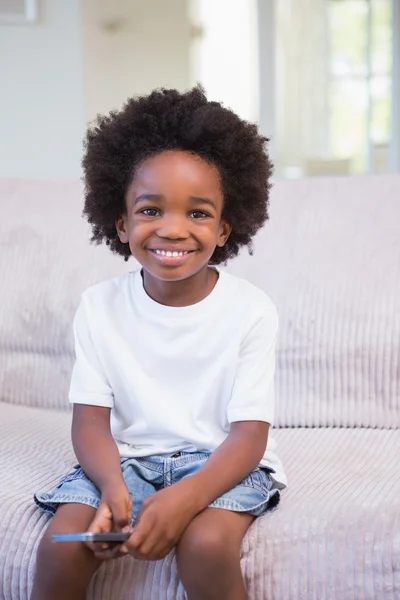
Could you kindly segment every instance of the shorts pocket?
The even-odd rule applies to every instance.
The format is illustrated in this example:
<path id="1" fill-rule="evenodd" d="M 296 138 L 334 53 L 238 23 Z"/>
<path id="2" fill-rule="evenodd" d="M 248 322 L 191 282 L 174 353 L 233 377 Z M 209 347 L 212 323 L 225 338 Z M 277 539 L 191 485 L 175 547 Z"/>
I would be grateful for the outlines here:
<path id="1" fill-rule="evenodd" d="M 80 465 L 78 464 L 73 467 L 73 470 L 61 478 L 57 486 L 57 489 L 61 488 L 65 483 L 68 483 L 74 481 L 83 479 L 87 479 L 86 475 Z"/>
<path id="2" fill-rule="evenodd" d="M 263 468 L 258 468 L 248 475 L 241 483 L 241 485 L 252 488 L 258 491 L 267 496 L 269 495 L 273 483 L 268 470 Z"/>
<path id="3" fill-rule="evenodd" d="M 212 508 L 220 508 L 230 510 L 236 512 L 245 512 L 257 517 L 274 508 L 278 505 L 280 496 L 278 490 L 273 488 L 273 481 L 269 472 L 263 468 L 258 468 L 251 473 L 234 488 L 217 499 L 209 506 Z"/>

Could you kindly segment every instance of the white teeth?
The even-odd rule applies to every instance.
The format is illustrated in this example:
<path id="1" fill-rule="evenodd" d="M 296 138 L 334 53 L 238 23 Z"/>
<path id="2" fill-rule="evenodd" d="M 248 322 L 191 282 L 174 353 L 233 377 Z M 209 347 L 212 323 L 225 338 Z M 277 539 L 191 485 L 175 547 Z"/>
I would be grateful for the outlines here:
<path id="1" fill-rule="evenodd" d="M 179 251 L 169 251 L 159 250 L 157 249 L 153 251 L 158 255 L 169 257 L 179 257 L 188 254 L 188 251 L 183 252 L 183 251 L 177 252 Z"/>

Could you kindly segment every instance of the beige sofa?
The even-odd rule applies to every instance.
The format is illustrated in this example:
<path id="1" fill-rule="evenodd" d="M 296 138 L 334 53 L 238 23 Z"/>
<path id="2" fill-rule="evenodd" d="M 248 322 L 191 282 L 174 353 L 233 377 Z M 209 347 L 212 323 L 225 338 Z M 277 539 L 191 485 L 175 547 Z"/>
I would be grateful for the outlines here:
<path id="1" fill-rule="evenodd" d="M 244 276 L 267 291 L 279 307 L 280 320 L 276 384 L 277 419 L 275 436 L 290 479 L 279 509 L 255 522 L 243 543 L 242 564 L 251 600 L 400 600 L 400 175 L 374 178 L 322 179 L 275 183 L 271 204 L 271 221 L 256 239 L 254 258 L 245 253 L 226 268 Z M 106 248 L 88 246 L 88 229 L 81 219 L 82 193 L 80 185 L 22 181 L 1 181 L 0 188 L 0 600 L 28 600 L 34 571 L 36 547 L 49 519 L 32 505 L 33 491 L 50 488 L 75 461 L 69 439 L 68 384 L 73 359 L 71 320 L 81 292 L 88 284 L 135 267 L 111 255 Z M 102 600 L 181 600 L 186 596 L 178 580 L 173 553 L 162 562 L 144 563 L 128 558 L 106 564 L 94 578 L 87 598 Z"/>

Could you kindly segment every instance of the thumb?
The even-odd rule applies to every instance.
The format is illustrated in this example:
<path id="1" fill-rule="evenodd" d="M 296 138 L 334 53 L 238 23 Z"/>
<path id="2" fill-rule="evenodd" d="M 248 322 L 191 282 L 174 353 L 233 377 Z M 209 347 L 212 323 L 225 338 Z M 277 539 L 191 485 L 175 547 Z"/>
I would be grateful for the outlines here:
<path id="1" fill-rule="evenodd" d="M 95 516 L 89 527 L 87 531 L 95 533 L 107 532 L 111 530 L 113 517 L 112 512 L 108 504 L 102 502 L 96 512 Z"/>
<path id="2" fill-rule="evenodd" d="M 93 533 L 106 533 L 112 531 L 112 513 L 109 504 L 102 502 L 96 512 L 95 516 L 87 530 L 88 532 Z M 98 549 L 98 543 L 86 542 L 86 545 L 95 553 Z"/>

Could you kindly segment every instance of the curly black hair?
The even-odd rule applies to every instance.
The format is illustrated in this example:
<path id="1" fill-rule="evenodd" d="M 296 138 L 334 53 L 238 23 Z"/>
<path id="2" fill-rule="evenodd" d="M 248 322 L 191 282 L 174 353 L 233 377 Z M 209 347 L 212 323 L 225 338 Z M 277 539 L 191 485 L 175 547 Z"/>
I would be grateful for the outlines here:
<path id="1" fill-rule="evenodd" d="M 85 201 L 83 213 L 92 227 L 91 241 L 98 244 L 105 242 L 113 252 L 121 254 L 127 261 L 131 255 L 129 245 L 120 241 L 114 223 L 126 210 L 125 197 L 138 165 L 151 156 L 167 150 L 179 150 L 190 151 L 217 167 L 220 174 L 224 201 L 222 217 L 231 225 L 232 231 L 224 247 L 217 247 L 210 260 L 211 264 L 224 263 L 238 254 L 240 247 L 247 246 L 252 254 L 251 240 L 268 218 L 270 179 L 273 168 L 266 150 L 268 139 L 259 134 L 255 125 L 241 119 L 232 111 L 213 101 L 208 101 L 201 85 L 185 93 L 164 89 L 153 91 L 150 95 L 129 99 L 120 111 L 113 111 L 107 116 L 98 115 L 94 123 L 88 130 L 84 145 L 85 151 L 83 163 L 85 190 Z"/>

